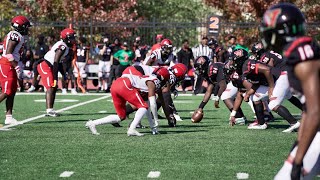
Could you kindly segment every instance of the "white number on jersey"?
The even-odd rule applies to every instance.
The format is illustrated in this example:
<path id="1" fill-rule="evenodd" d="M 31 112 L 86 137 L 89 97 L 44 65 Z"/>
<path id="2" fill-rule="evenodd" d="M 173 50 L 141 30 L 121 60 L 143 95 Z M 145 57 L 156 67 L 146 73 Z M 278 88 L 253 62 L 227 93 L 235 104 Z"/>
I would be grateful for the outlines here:
<path id="1" fill-rule="evenodd" d="M 270 51 L 270 53 L 274 55 L 280 59 L 282 59 L 282 56 L 279 54 L 273 51 Z"/>
<path id="2" fill-rule="evenodd" d="M 314 53 L 311 46 L 308 44 L 302 47 L 299 47 L 298 49 L 300 56 L 301 60 L 303 61 L 307 59 L 307 58 L 309 59 L 314 57 Z"/>
<path id="3" fill-rule="evenodd" d="M 84 55 L 85 51 L 82 49 L 77 49 L 77 56 L 86 56 Z"/>

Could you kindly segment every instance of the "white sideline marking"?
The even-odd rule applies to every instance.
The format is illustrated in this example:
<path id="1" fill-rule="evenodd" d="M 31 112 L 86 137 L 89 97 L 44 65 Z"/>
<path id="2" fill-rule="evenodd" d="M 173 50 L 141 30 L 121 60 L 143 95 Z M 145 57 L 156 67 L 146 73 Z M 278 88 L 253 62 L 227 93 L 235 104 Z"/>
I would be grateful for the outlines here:
<path id="1" fill-rule="evenodd" d="M 69 177 L 73 174 L 75 173 L 72 171 L 63 171 L 65 172 L 61 173 L 59 177 Z"/>
<path id="2" fill-rule="evenodd" d="M 57 113 L 61 112 L 75 108 L 81 106 L 94 102 L 102 100 L 111 97 L 109 96 L 105 96 L 95 99 L 87 101 L 80 103 L 67 107 L 57 110 L 56 111 Z M 41 114 L 43 115 L 40 115 L 33 117 L 20 121 L 19 122 L 18 124 L 7 125 L 0 128 L 0 132 L 2 130 L 7 130 L 9 128 L 23 124 L 28 122 L 33 121 L 37 119 L 45 117 L 45 114 Z"/>
<path id="3" fill-rule="evenodd" d="M 248 179 L 249 178 L 249 174 L 248 173 L 244 173 L 241 172 L 237 173 L 237 179 Z"/>
<path id="4" fill-rule="evenodd" d="M 193 101 L 183 100 L 178 101 L 180 100 L 174 100 L 173 102 L 178 104 L 179 103 L 184 103 L 188 104 L 195 103 Z"/>
<path id="5" fill-rule="evenodd" d="M 55 99 L 55 103 L 60 103 L 61 102 L 65 103 L 70 102 L 77 102 L 80 100 L 74 99 Z M 35 100 L 33 101 L 35 102 L 46 102 L 46 99 L 37 99 Z"/>
<path id="6" fill-rule="evenodd" d="M 107 113 L 107 111 L 103 110 L 104 111 L 100 111 L 97 113 Z"/>
<path id="7" fill-rule="evenodd" d="M 147 177 L 148 178 L 159 178 L 161 173 L 160 171 L 150 171 Z"/>

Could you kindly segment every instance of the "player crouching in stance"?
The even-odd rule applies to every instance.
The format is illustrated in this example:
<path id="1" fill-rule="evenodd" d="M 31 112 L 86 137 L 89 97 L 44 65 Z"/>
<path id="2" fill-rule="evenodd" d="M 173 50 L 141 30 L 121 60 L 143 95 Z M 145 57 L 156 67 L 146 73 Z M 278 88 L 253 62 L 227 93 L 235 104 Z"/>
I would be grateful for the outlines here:
<path id="1" fill-rule="evenodd" d="M 215 103 L 215 107 L 219 107 L 218 104 L 219 104 L 219 100 L 222 94 L 225 90 L 227 86 L 227 85 L 224 73 L 224 64 L 219 62 L 215 63 L 210 63 L 210 61 L 207 56 L 199 56 L 195 61 L 194 68 L 195 66 L 196 73 L 206 79 L 206 80 L 208 84 L 207 90 L 203 98 L 203 99 L 198 108 L 195 112 L 193 116 L 198 112 L 203 112 L 203 109 L 211 97 L 215 87 L 218 87 L 218 91 L 216 95 L 217 99 L 214 99 Z M 192 119 L 193 123 L 198 121 L 202 119 L 198 120 Z"/>
<path id="2" fill-rule="evenodd" d="M 147 109 L 150 108 L 151 112 L 152 112 L 155 123 L 158 119 L 157 115 L 156 92 L 161 98 L 162 94 L 160 89 L 167 84 L 170 77 L 170 75 L 167 69 L 162 67 L 159 67 L 153 71 L 152 75 L 148 76 L 135 75 L 136 73 L 124 73 L 121 77 L 114 81 L 111 87 L 111 94 L 113 102 L 117 115 L 110 115 L 104 118 L 98 119 L 93 121 L 89 120 L 86 125 L 94 135 L 99 135 L 96 129 L 96 125 L 118 123 L 126 119 L 126 102 L 130 103 L 138 109 L 132 122 L 131 123 L 127 133 L 128 136 L 143 136 L 143 134 L 138 132 L 136 128 L 146 113 L 149 120 L 152 116 L 149 114 Z M 150 107 L 148 105 L 148 103 L 141 97 L 147 93 Z"/>
<path id="3" fill-rule="evenodd" d="M 305 37 L 305 20 L 303 15 L 297 7 L 289 3 L 280 3 L 271 7 L 264 13 L 261 31 L 263 35 L 263 40 L 265 47 L 273 49 L 278 52 L 283 52 L 288 68 L 288 78 L 290 86 L 300 97 L 300 101 L 303 103 L 305 112 L 303 114 L 297 140 L 282 168 L 277 174 L 274 179 L 279 180 L 283 180 L 290 179 L 294 180 L 307 179 L 313 179 L 320 171 L 320 93 L 319 89 L 320 79 L 320 46 L 310 37 Z"/>
<path id="4" fill-rule="evenodd" d="M 17 16 L 12 19 L 11 24 L 14 30 L 9 32 L 4 40 L 4 45 L 3 52 L 2 56 L 0 60 L 0 81 L 2 89 L 2 92 L 0 96 L 0 103 L 6 98 L 6 115 L 5 124 L 15 124 L 18 122 L 12 117 L 12 113 L 13 107 L 15 94 L 17 90 L 17 81 L 20 76 L 21 72 L 20 67 L 17 65 L 20 60 L 20 51 L 24 44 L 24 40 L 28 33 L 29 27 L 31 27 L 31 24 L 28 19 L 24 16 Z"/>
<path id="5" fill-rule="evenodd" d="M 56 117 L 60 115 L 59 114 L 53 110 L 53 107 L 55 99 L 57 89 L 58 75 L 58 64 L 69 52 L 69 48 L 70 48 L 76 43 L 75 34 L 76 34 L 74 30 L 67 28 L 63 30 L 62 30 L 60 34 L 60 36 L 61 40 L 55 43 L 51 49 L 45 54 L 44 59 L 40 60 L 39 64 L 37 65 L 37 69 L 41 77 L 43 85 L 47 89 L 46 96 L 46 116 Z"/>

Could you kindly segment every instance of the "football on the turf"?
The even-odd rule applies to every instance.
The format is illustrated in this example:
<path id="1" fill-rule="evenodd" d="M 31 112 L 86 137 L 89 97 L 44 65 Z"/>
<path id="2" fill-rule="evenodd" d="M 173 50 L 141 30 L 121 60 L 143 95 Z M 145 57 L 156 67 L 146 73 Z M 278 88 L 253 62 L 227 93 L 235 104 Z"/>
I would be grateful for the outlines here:
<path id="1" fill-rule="evenodd" d="M 198 109 L 196 110 L 195 110 L 191 118 L 191 121 L 194 123 L 199 123 L 203 118 L 204 113 L 203 112 L 203 111 Z"/>

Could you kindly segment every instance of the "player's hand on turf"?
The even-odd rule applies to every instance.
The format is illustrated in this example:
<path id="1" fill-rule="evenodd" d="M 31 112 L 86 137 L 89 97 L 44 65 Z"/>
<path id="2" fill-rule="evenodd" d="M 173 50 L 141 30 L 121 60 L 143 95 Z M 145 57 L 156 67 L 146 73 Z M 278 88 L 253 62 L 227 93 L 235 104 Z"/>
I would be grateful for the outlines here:
<path id="1" fill-rule="evenodd" d="M 300 180 L 301 177 L 301 173 L 303 165 L 301 164 L 296 164 L 294 161 L 291 173 L 291 179 L 294 180 Z"/>
<path id="2" fill-rule="evenodd" d="M 230 126 L 234 126 L 235 124 L 235 120 L 236 122 L 235 116 L 230 116 L 229 120 L 229 124 Z"/>

